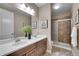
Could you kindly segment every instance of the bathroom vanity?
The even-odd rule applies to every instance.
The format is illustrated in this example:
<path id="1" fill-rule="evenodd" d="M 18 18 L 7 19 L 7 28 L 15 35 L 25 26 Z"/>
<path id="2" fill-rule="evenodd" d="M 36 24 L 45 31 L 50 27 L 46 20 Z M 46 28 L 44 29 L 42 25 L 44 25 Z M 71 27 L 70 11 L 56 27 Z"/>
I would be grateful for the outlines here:
<path id="1" fill-rule="evenodd" d="M 47 37 L 45 36 L 39 36 L 35 38 L 32 37 L 32 39 L 26 39 L 28 38 L 24 39 L 20 39 L 22 40 L 19 42 L 12 42 L 5 44 L 0 45 L 0 55 L 14 56 L 38 56 L 42 55 L 46 52 L 47 48 Z"/>

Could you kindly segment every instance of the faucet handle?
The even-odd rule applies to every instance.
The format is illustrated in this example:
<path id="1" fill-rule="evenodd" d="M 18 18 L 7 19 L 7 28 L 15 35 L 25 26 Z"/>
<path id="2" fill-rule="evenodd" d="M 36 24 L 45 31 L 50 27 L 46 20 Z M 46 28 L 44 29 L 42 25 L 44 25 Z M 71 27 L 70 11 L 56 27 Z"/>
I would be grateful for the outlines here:
<path id="1" fill-rule="evenodd" d="M 11 35 L 14 35 L 14 33 L 11 33 Z"/>

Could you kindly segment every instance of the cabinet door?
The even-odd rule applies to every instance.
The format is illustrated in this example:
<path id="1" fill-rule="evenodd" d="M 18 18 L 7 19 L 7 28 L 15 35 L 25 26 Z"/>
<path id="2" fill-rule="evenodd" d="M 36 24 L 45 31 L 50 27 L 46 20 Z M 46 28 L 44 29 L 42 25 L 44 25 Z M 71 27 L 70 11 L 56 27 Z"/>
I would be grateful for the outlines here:
<path id="1" fill-rule="evenodd" d="M 37 53 L 38 50 L 35 48 L 34 49 L 27 53 L 26 56 L 38 56 Z"/>
<path id="2" fill-rule="evenodd" d="M 37 43 L 37 55 L 42 55 L 46 52 L 47 46 L 47 39 L 43 39 L 45 40 L 42 40 L 38 42 Z"/>

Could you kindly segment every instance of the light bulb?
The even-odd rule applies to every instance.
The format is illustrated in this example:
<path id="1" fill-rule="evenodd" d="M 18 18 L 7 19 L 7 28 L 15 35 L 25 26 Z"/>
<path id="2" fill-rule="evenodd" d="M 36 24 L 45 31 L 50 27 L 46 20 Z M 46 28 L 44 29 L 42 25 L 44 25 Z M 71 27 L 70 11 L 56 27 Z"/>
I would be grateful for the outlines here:
<path id="1" fill-rule="evenodd" d="M 57 5 L 53 8 L 55 9 L 56 9 L 56 10 L 60 8 L 61 7 Z"/>

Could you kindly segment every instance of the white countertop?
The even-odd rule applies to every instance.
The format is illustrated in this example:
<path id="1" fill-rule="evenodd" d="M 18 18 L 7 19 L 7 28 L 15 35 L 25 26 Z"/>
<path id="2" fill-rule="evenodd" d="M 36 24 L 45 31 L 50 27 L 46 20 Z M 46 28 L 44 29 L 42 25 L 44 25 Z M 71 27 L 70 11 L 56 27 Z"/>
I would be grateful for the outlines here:
<path id="1" fill-rule="evenodd" d="M 0 56 L 3 55 L 7 55 L 14 52 L 27 46 L 39 41 L 47 37 L 43 35 L 38 35 L 38 37 L 34 38 L 36 37 L 32 37 L 32 39 L 28 39 L 23 37 L 18 38 L 21 39 L 19 42 L 15 42 L 14 40 L 9 42 L 10 43 L 0 44 Z"/>

